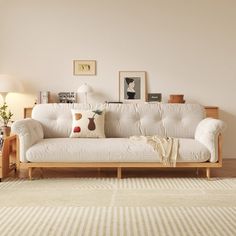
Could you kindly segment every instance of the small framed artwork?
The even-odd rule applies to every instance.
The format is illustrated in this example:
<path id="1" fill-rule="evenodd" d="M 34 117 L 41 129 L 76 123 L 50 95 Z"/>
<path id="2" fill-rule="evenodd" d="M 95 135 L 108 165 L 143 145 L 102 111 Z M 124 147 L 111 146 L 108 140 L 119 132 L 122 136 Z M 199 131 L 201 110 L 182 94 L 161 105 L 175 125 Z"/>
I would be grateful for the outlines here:
<path id="1" fill-rule="evenodd" d="M 144 71 L 120 71 L 119 74 L 119 101 L 121 102 L 134 103 L 141 102 L 145 102 L 146 100 L 146 72 Z"/>
<path id="2" fill-rule="evenodd" d="M 49 103 L 50 97 L 50 92 L 48 91 L 40 91 L 38 94 L 38 96 L 37 103 L 42 104 L 44 104 Z"/>
<path id="3" fill-rule="evenodd" d="M 73 63 L 73 67 L 74 75 L 96 75 L 96 61 L 94 60 L 74 60 Z"/>
<path id="4" fill-rule="evenodd" d="M 161 102 L 162 100 L 162 94 L 160 93 L 148 93 L 148 102 Z"/>
<path id="5" fill-rule="evenodd" d="M 60 103 L 76 103 L 76 93 L 74 92 L 60 92 L 59 94 L 58 92 L 59 102 Z"/>

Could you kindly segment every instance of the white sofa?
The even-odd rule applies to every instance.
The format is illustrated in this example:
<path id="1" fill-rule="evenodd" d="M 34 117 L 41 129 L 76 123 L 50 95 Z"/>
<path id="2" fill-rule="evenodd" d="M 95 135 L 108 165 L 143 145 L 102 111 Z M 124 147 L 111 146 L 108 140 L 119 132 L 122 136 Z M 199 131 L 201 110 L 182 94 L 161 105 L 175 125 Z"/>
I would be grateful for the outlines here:
<path id="1" fill-rule="evenodd" d="M 150 103 L 141 103 L 137 104 L 105 104 L 105 132 L 106 138 L 69 138 L 72 127 L 72 118 L 71 109 L 78 109 L 82 110 L 91 109 L 91 105 L 75 104 L 40 104 L 35 106 L 32 113 L 32 118 L 16 121 L 12 127 L 13 132 L 17 134 L 19 138 L 19 158 L 18 167 L 28 167 L 30 179 L 32 175 L 32 168 L 41 167 L 116 167 L 120 178 L 122 168 L 133 167 L 164 167 L 154 149 L 144 142 L 140 142 L 130 139 L 130 136 L 136 135 L 142 135 L 146 136 L 155 135 L 174 137 L 179 139 L 179 150 L 176 167 L 187 167 L 206 168 L 208 177 L 210 176 L 210 167 L 219 167 L 222 165 L 221 148 L 219 137 L 225 126 L 224 122 L 216 119 L 209 118 L 205 118 L 205 109 L 201 105 L 195 104 L 172 104 Z"/>

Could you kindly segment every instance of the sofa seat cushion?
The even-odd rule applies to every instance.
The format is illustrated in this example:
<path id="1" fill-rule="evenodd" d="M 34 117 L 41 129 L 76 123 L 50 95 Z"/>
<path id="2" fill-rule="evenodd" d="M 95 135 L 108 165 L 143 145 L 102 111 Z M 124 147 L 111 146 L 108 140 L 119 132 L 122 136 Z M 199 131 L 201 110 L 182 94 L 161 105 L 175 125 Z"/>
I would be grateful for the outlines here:
<path id="1" fill-rule="evenodd" d="M 142 141 L 138 141 L 125 138 L 107 138 L 103 139 L 85 138 L 76 139 L 64 138 L 52 138 L 48 139 L 44 139 L 29 148 L 26 153 L 26 159 L 30 162 L 159 162 L 159 158 L 157 154 L 150 145 Z M 210 153 L 204 145 L 193 139 L 179 139 L 179 155 L 176 162 L 204 162 L 210 159 Z"/>

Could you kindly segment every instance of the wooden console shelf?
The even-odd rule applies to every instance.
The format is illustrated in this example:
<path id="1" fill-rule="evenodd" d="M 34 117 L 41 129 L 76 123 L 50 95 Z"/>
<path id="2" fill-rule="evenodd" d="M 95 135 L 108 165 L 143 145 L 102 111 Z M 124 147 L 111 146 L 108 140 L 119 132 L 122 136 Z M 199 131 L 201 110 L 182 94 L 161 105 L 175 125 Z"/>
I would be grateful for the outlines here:
<path id="1" fill-rule="evenodd" d="M 205 106 L 206 113 L 206 117 L 210 117 L 212 118 L 219 119 L 219 108 L 215 106 Z"/>
<path id="2" fill-rule="evenodd" d="M 31 107 L 27 108 L 24 108 L 24 118 L 31 118 L 33 108 Z"/>

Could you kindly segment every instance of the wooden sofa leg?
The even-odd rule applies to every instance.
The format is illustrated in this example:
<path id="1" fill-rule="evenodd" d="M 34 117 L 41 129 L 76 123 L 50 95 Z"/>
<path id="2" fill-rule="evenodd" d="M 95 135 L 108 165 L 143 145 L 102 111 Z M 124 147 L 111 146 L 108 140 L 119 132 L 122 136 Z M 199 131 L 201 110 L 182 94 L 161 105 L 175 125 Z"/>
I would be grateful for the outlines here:
<path id="1" fill-rule="evenodd" d="M 101 168 L 99 168 L 101 167 L 97 168 L 98 175 L 100 178 L 101 174 Z"/>
<path id="2" fill-rule="evenodd" d="M 40 177 L 43 178 L 43 168 L 40 168 Z"/>
<path id="3" fill-rule="evenodd" d="M 32 180 L 32 167 L 29 167 L 28 170 L 29 180 Z"/>
<path id="4" fill-rule="evenodd" d="M 117 178 L 120 179 L 122 178 L 122 171 L 121 167 L 118 167 L 117 170 Z"/>
<path id="5" fill-rule="evenodd" d="M 208 166 L 206 169 L 206 175 L 207 179 L 210 179 L 210 168 Z"/>
<path id="6" fill-rule="evenodd" d="M 199 175 L 199 168 L 196 168 L 196 174 L 198 178 Z"/>

